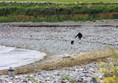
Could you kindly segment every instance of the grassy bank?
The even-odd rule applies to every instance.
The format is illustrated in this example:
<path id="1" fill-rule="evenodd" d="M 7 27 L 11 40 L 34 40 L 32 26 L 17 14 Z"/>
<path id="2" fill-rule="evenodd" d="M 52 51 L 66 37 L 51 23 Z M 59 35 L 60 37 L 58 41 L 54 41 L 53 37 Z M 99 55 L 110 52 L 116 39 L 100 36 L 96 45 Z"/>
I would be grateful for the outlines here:
<path id="1" fill-rule="evenodd" d="M 113 3 L 114 2 L 118 2 L 117 0 L 45 0 L 45 2 L 57 2 L 68 3 L 81 2 L 85 2 L 83 3 L 88 2 L 86 3 L 91 2 L 109 2 Z M 6 1 L 11 1 L 22 2 L 27 1 L 25 2 L 29 1 L 28 2 L 32 1 L 39 2 L 44 2 L 44 0 L 5 0 Z M 0 0 L 0 1 L 4 1 L 4 0 Z"/>
<path id="2" fill-rule="evenodd" d="M 114 3 L 116 4 L 111 3 L 107 4 L 103 3 L 93 4 L 79 4 L 81 3 L 75 4 L 56 4 L 44 3 L 46 4 L 38 3 L 17 3 L 15 2 L 11 3 L 7 3 L 3 2 L 1 3 L 0 4 L 0 22 L 21 22 L 21 21 L 25 22 L 29 21 L 34 22 L 41 22 L 45 21 L 50 22 L 54 22 L 71 21 L 80 21 L 93 20 L 91 21 L 102 19 L 117 19 L 118 17 L 118 4 Z"/>

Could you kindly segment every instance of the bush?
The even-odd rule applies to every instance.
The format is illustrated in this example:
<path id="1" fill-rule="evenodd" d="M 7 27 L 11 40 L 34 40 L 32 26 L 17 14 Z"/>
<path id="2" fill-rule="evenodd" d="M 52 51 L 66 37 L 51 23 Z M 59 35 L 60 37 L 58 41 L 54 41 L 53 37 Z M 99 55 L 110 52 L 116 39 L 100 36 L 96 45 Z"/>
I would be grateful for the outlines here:
<path id="1" fill-rule="evenodd" d="M 62 21 L 63 18 L 63 21 L 72 20 L 76 21 L 83 20 L 83 21 L 90 20 L 95 20 L 101 18 L 99 15 L 101 13 L 105 13 L 118 12 L 118 5 L 116 4 L 106 4 L 108 5 L 104 4 L 82 4 L 84 5 L 78 4 L 51 4 L 47 3 L 43 4 L 36 3 L 38 4 L 30 3 L 24 3 L 26 4 L 18 3 L 0 3 L 0 16 L 9 17 L 9 16 L 12 17 L 22 15 L 27 16 L 31 16 L 35 17 L 33 18 L 34 21 L 34 18 L 38 21 L 37 18 L 39 19 L 38 17 L 42 17 L 46 20 L 44 21 L 49 21 L 49 20 L 53 21 L 57 20 L 55 21 Z M 73 16 L 71 15 L 78 15 L 80 14 L 85 14 L 89 15 L 85 17 L 84 16 L 75 18 L 73 17 L 68 17 L 69 15 Z M 117 18 L 117 15 L 112 15 L 114 16 L 109 18 Z M 27 19 L 22 19 L 21 22 L 22 20 L 24 21 L 28 21 Z M 51 17 L 52 19 L 52 20 L 50 19 Z M 104 18 L 103 16 L 102 18 Z M 30 21 L 32 20 L 28 20 Z M 38 20 L 40 21 L 42 20 Z"/>
<path id="2" fill-rule="evenodd" d="M 118 55 L 116 50 L 110 47 L 109 46 L 109 51 L 113 53 L 112 54 L 111 58 L 112 58 L 110 62 L 111 63 L 107 63 L 101 62 L 100 65 L 100 70 L 103 74 L 104 72 L 104 77 L 102 81 L 102 83 L 117 83 L 118 81 L 118 73 L 117 69 L 118 59 Z"/>

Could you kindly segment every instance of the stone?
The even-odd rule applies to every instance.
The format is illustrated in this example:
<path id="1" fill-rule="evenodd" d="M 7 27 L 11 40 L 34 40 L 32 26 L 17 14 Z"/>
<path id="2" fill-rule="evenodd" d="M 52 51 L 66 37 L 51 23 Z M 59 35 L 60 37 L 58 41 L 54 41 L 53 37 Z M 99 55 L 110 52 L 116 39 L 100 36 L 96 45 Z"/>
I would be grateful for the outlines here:
<path id="1" fill-rule="evenodd" d="M 4 80 L 0 79 L 0 83 L 3 83 L 3 81 Z"/>
<path id="2" fill-rule="evenodd" d="M 90 83 L 98 83 L 96 79 L 93 77 L 92 77 L 90 81 Z"/>
<path id="3" fill-rule="evenodd" d="M 104 77 L 103 73 L 102 75 L 101 73 L 99 76 L 100 79 L 103 79 Z"/>
<path id="4" fill-rule="evenodd" d="M 79 82 L 83 82 L 83 78 L 79 78 L 77 81 L 77 83 Z"/>
<path id="5" fill-rule="evenodd" d="M 66 81 L 65 80 L 61 80 L 61 83 L 66 83 Z"/>

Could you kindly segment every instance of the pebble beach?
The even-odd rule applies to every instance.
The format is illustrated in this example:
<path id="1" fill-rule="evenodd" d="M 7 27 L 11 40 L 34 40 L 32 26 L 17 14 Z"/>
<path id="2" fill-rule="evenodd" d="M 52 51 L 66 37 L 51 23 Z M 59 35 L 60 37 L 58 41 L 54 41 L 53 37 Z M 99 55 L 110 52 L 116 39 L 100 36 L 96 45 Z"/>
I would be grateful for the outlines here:
<path id="1" fill-rule="evenodd" d="M 23 23 L 0 23 L 0 45 L 5 46 L 26 49 L 34 50 L 46 53 L 47 55 L 51 55 L 50 61 L 51 60 L 56 60 L 61 57 L 67 56 L 71 56 L 82 53 L 100 49 L 102 48 L 106 48 L 107 46 L 111 46 L 117 49 L 118 49 L 118 36 L 117 38 L 118 32 L 118 20 L 108 20 L 110 21 L 106 21 L 86 22 L 72 22 L 48 23 L 44 22 L 40 23 L 29 23 L 31 22 Z M 94 80 L 95 77 L 103 78 L 103 74 L 102 73 L 98 71 L 98 67 L 95 63 L 91 63 L 83 66 L 76 66 L 65 69 L 59 69 L 50 71 L 40 70 L 42 71 L 33 72 L 30 74 L 16 75 L 14 79 L 10 77 L 7 76 L 9 75 L 0 75 L 0 83 L 73 83 L 71 79 L 70 81 L 64 79 L 63 80 L 64 76 L 74 80 L 74 83 L 101 83 L 99 82 Z M 83 33 L 83 37 L 81 41 L 75 38 L 76 34 L 79 32 Z M 72 46 L 71 41 L 74 40 L 74 44 Z M 33 65 L 37 65 L 38 64 L 32 63 Z M 21 67 L 25 67 L 27 65 L 25 65 Z"/>
<path id="2" fill-rule="evenodd" d="M 0 76 L 0 83 L 98 83 L 95 79 L 94 81 L 95 77 L 100 77 L 101 79 L 103 75 L 101 75 L 103 74 L 99 72 L 98 69 L 97 65 L 94 63 L 91 64 L 90 64 L 83 66 L 81 66 L 77 67 L 79 66 L 72 67 L 65 69 L 49 71 L 43 71 L 30 74 L 22 75 L 18 75 L 14 78 L 7 76 Z M 65 79 L 65 77 L 68 77 L 70 80 Z"/>

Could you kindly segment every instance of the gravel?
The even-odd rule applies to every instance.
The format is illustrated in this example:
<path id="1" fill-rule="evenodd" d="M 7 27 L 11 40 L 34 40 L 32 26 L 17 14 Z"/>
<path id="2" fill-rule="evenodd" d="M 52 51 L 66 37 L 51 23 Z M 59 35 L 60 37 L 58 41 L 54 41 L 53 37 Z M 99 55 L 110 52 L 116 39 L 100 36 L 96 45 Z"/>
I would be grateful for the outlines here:
<path id="1" fill-rule="evenodd" d="M 1 23 L 0 26 L 0 45 L 11 46 L 16 47 L 41 51 L 53 56 L 55 56 L 52 58 L 63 55 L 73 55 L 78 54 L 82 52 L 91 51 L 95 50 L 109 46 L 114 46 L 112 47 L 118 48 L 118 25 L 118 21 L 116 20 L 112 21 L 108 21 L 94 22 L 77 22 L 73 23 L 73 22 L 56 23 L 49 23 L 49 24 L 44 22 L 45 23 Z M 63 75 L 72 78 L 76 80 L 76 83 L 97 83 L 92 81 L 97 76 L 102 79 L 103 78 L 103 74 L 98 71 L 98 66 L 97 68 L 96 64 L 87 64 L 89 65 L 72 67 L 68 69 L 67 69 L 48 71 L 40 71 L 35 73 L 23 75 L 16 76 L 14 79 L 7 76 L 0 76 L 0 83 L 36 83 L 36 81 L 42 81 L 39 83 L 73 83 L 68 81 L 67 79 L 62 79 Z M 83 37 L 81 41 L 77 39 L 75 39 L 76 33 L 77 35 L 79 31 L 80 32 L 83 34 Z M 50 24 L 55 24 L 59 26 L 58 27 L 54 25 L 55 26 L 42 27 L 38 27 L 38 25 L 49 25 Z M 74 40 L 74 44 L 72 45 L 71 46 L 71 41 Z M 60 27 L 59 25 L 64 25 L 67 24 L 68 26 L 62 26 Z M 75 26 L 70 26 L 68 25 L 77 25 Z M 19 26 L 23 24 L 26 24 L 22 26 Z M 37 26 L 32 27 L 34 26 L 32 25 L 37 25 Z"/>
<path id="2" fill-rule="evenodd" d="M 4 76 L 0 76 L 0 81 L 1 81 L 0 83 L 74 83 L 72 82 L 77 83 L 98 83 L 98 81 L 94 79 L 96 78 L 94 77 L 99 77 L 103 74 L 99 72 L 98 69 L 97 65 L 94 63 L 90 63 L 92 64 L 88 64 L 83 66 L 76 66 L 65 69 L 56 70 L 50 71 L 41 71 L 31 74 L 20 75 L 16 75 L 15 78 L 9 77 L 8 75 Z"/>
<path id="3" fill-rule="evenodd" d="M 109 26 L 105 27 L 97 26 L 98 27 L 92 26 L 87 26 L 88 24 L 85 26 L 61 27 L 33 27 L 33 25 L 41 25 L 41 23 L 26 23 L 24 24 L 27 25 L 32 25 L 32 27 L 24 27 L 22 26 L 18 27 L 19 24 L 21 25 L 25 23 L 8 23 L 9 24 L 0 24 L 0 44 L 3 45 L 11 46 L 16 47 L 31 49 L 45 52 L 51 55 L 61 55 L 66 54 L 68 55 L 73 54 L 77 54 L 81 52 L 83 52 L 95 50 L 102 48 L 103 48 L 110 45 L 115 47 L 118 48 L 118 36 L 117 38 L 118 33 L 118 29 L 117 27 L 113 27 Z M 83 34 L 83 37 L 81 41 L 79 39 L 75 39 L 76 33 L 77 35 L 79 31 L 80 32 Z M 71 45 L 71 41 L 74 40 L 74 45 Z M 73 22 L 72 25 L 74 25 Z M 116 23 L 115 26 L 117 26 Z M 76 22 L 75 24 L 77 24 Z"/>

